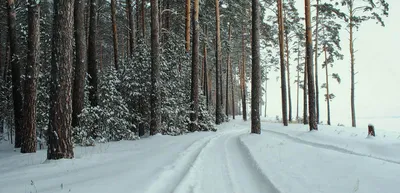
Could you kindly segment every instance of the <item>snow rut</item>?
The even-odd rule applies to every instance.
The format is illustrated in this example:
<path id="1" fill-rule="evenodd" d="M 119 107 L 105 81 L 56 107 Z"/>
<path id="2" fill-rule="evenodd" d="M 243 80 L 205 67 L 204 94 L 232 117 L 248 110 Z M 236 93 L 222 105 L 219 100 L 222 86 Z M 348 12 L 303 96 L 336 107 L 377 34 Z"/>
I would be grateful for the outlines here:
<path id="1" fill-rule="evenodd" d="M 273 134 L 283 137 L 284 137 L 294 142 L 299 143 L 310 146 L 316 148 L 325 149 L 335 151 L 341 153 L 357 156 L 370 158 L 373 159 L 379 160 L 395 164 L 399 164 L 400 166 L 400 161 L 392 160 L 374 156 L 373 155 L 369 155 L 356 152 L 343 148 L 331 145 L 318 143 L 312 142 L 295 137 L 291 136 L 288 134 L 283 133 L 269 130 L 263 129 L 262 130 L 264 131 Z"/>

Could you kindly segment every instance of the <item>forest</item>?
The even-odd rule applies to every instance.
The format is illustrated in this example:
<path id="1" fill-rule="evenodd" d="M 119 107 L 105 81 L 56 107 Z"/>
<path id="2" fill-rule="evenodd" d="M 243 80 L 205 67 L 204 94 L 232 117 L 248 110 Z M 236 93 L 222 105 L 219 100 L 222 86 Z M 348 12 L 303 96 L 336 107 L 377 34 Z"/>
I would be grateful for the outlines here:
<path id="1" fill-rule="evenodd" d="M 251 120 L 251 133 L 261 134 L 260 117 L 267 112 L 267 103 L 282 103 L 280 121 L 285 127 L 294 122 L 308 125 L 310 130 L 317 130 L 322 116 L 327 116 L 327 124 L 331 125 L 330 103 L 335 97 L 329 86 L 341 82 L 340 75 L 330 70 L 338 60 L 343 60 L 343 52 L 350 52 L 351 59 L 348 63 L 351 88 L 349 92 L 352 127 L 356 127 L 355 86 L 356 64 L 355 35 L 368 20 L 385 27 L 384 18 L 388 16 L 389 4 L 384 0 L 304 0 L 304 15 L 300 14 L 295 0 L 99 0 L 6 0 L 0 6 L 0 140 L 7 140 L 23 153 L 33 153 L 40 149 L 47 148 L 47 159 L 74 158 L 74 146 L 93 146 L 97 143 L 126 140 L 135 140 L 159 134 L 175 136 L 200 131 L 217 131 L 216 126 L 235 119 Z M 281 101 L 268 101 L 265 93 L 274 92 L 267 89 L 270 71 L 279 71 Z M 349 33 L 349 39 L 340 39 L 342 31 Z M 342 50 L 341 46 L 343 42 L 350 45 L 350 50 Z M 319 112 L 322 105 L 327 105 L 327 112 Z M 325 82 L 319 82 L 318 76 L 324 76 Z M 324 96 L 324 101 L 319 101 L 319 95 Z M 323 72 L 318 71 L 318 66 L 322 66 Z M 301 96 L 304 104 L 298 104 Z M 303 107 L 303 112 L 299 112 L 299 106 Z"/>

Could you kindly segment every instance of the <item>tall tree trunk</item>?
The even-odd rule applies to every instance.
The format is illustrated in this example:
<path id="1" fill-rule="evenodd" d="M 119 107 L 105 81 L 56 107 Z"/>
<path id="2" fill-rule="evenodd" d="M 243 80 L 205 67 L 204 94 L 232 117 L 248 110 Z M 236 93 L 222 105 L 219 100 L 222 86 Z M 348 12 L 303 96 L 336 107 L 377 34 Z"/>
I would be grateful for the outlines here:
<path id="1" fill-rule="evenodd" d="M 135 45 L 136 34 L 136 30 L 134 22 L 133 13 L 134 12 L 132 6 L 132 0 L 126 0 L 127 8 L 127 15 L 129 30 L 128 36 L 129 34 L 129 55 L 132 59 L 133 57 Z"/>
<path id="2" fill-rule="evenodd" d="M 244 121 L 247 121 L 247 117 L 246 98 L 246 94 L 247 96 L 246 89 L 246 79 L 245 81 L 246 73 L 246 59 L 245 40 L 245 36 L 244 25 L 243 23 L 242 30 L 242 61 L 241 78 L 242 102 L 242 116 Z"/>
<path id="3" fill-rule="evenodd" d="M 278 0 L 278 17 L 279 33 L 279 37 L 280 57 L 281 85 L 282 108 L 282 118 L 284 126 L 288 126 L 287 111 L 287 97 L 286 84 L 286 80 L 284 52 L 284 30 L 283 13 L 282 0 Z"/>
<path id="4" fill-rule="evenodd" d="M 161 121 L 160 106 L 160 96 L 159 98 L 160 93 L 159 89 L 160 75 L 160 57 L 159 34 L 158 0 L 151 0 L 151 97 L 150 102 L 151 114 L 150 131 L 150 135 L 154 135 L 160 132 Z"/>
<path id="5" fill-rule="evenodd" d="M 316 119 L 317 125 L 319 122 L 319 111 L 320 113 L 319 104 L 319 92 L 318 75 L 318 39 L 319 21 L 319 0 L 316 0 L 316 27 L 315 44 L 315 54 L 314 52 L 315 58 L 315 79 L 316 97 Z"/>
<path id="6" fill-rule="evenodd" d="M 264 117 L 267 117 L 267 95 L 268 91 L 267 93 L 268 83 L 268 73 L 266 70 L 266 76 L 265 87 L 265 91 L 264 95 L 265 94 L 264 109 Z"/>
<path id="7" fill-rule="evenodd" d="M 309 110 L 309 124 L 310 130 L 318 130 L 317 119 L 316 121 L 315 103 L 316 105 L 315 96 L 315 90 L 313 66 L 313 59 L 312 54 L 313 56 L 312 39 L 311 21 L 310 10 L 310 0 L 305 0 L 305 7 L 306 29 L 306 63 L 307 67 L 308 85 Z"/>
<path id="8" fill-rule="evenodd" d="M 114 61 L 115 69 L 117 70 L 119 69 L 118 60 L 118 36 L 117 32 L 116 15 L 116 0 L 111 0 L 111 15 L 112 23 L 113 39 L 113 43 L 114 57 Z"/>
<path id="9" fill-rule="evenodd" d="M 16 33 L 16 22 L 15 1 L 13 0 L 8 0 L 8 4 L 7 8 L 8 12 L 8 32 L 10 43 L 11 68 L 12 74 L 13 99 L 14 109 L 15 134 L 15 148 L 21 147 L 21 142 L 23 122 L 23 114 L 22 109 L 23 105 L 23 101 L 21 85 L 21 74 L 20 63 L 19 59 L 17 55 L 18 47 Z"/>
<path id="10" fill-rule="evenodd" d="M 303 94 L 303 124 L 306 125 L 309 123 L 308 112 L 308 81 L 307 65 L 305 62 L 304 69 L 304 73 Z"/>
<path id="11" fill-rule="evenodd" d="M 297 63 L 297 91 L 296 102 L 297 100 L 296 105 L 297 105 L 296 110 L 296 120 L 298 123 L 299 119 L 299 98 L 300 82 L 300 68 L 299 70 L 300 66 L 300 41 L 298 44 L 297 54 L 298 54 L 297 60 L 298 58 Z"/>
<path id="12" fill-rule="evenodd" d="M 233 75 L 233 66 L 231 61 L 230 64 L 230 70 L 231 86 L 231 92 L 232 104 L 231 102 L 232 106 L 231 104 L 232 108 L 232 114 L 234 120 L 235 118 L 235 92 L 234 93 L 235 89 L 235 85 Z"/>
<path id="13" fill-rule="evenodd" d="M 79 113 L 80 115 L 84 106 L 84 91 L 86 68 L 87 54 L 87 50 L 85 32 L 85 25 L 84 21 L 85 13 L 85 5 L 84 0 L 75 0 L 74 11 L 75 38 L 75 55 L 76 53 L 75 60 L 75 75 L 73 89 L 73 99 L 72 103 L 73 107 L 72 120 L 72 126 L 75 127 L 79 126 Z"/>
<path id="14" fill-rule="evenodd" d="M 185 43 L 186 41 L 185 45 L 186 51 L 188 53 L 190 49 L 190 24 L 191 18 L 190 14 L 191 8 L 191 0 L 186 0 L 186 14 L 185 23 L 186 21 L 185 26 Z"/>
<path id="15" fill-rule="evenodd" d="M 231 59 L 230 56 L 230 47 L 229 47 L 227 55 L 226 75 L 226 86 L 225 84 L 226 90 L 226 99 L 225 97 L 226 103 L 225 101 L 226 106 L 225 107 L 226 115 L 228 115 L 229 109 L 229 91 L 229 75 Z M 231 23 L 229 23 L 228 40 L 229 44 L 231 44 L 231 34 L 232 32 L 231 27 Z"/>
<path id="16" fill-rule="evenodd" d="M 28 13 L 28 50 L 27 61 L 25 86 L 24 109 L 24 128 L 22 137 L 21 148 L 21 153 L 31 153 L 36 152 L 36 101 L 37 97 L 36 93 L 37 77 L 37 69 L 39 62 L 39 55 L 40 47 L 39 49 L 40 36 L 40 6 L 36 0 L 29 0 Z"/>
<path id="17" fill-rule="evenodd" d="M 216 105 L 216 124 L 221 124 L 222 120 L 222 114 L 221 99 L 220 97 L 221 95 L 220 90 L 221 92 L 220 85 L 220 75 L 220 62 L 221 50 L 220 31 L 220 19 L 219 4 L 219 0 L 215 0 L 216 20 L 216 48 L 215 52 L 216 60 Z"/>
<path id="18" fill-rule="evenodd" d="M 50 105 L 48 137 L 48 144 L 47 159 L 55 159 L 72 158 L 74 157 L 72 140 L 71 115 L 72 114 L 71 93 L 72 83 L 71 85 L 72 76 L 73 50 L 72 46 L 73 36 L 73 19 L 74 1 L 54 0 L 54 19 L 53 28 L 52 67 L 51 101 Z"/>
<path id="19" fill-rule="evenodd" d="M 204 94 L 206 97 L 206 104 L 208 110 L 209 104 L 209 92 L 208 79 L 208 75 L 207 58 L 207 47 L 208 35 L 207 26 L 205 27 L 205 31 L 204 48 L 203 53 L 204 71 L 204 85 L 203 89 Z"/>
<path id="20" fill-rule="evenodd" d="M 142 33 L 142 37 L 145 38 L 146 31 L 145 20 L 145 1 L 147 0 L 141 0 L 141 21 Z"/>
<path id="21" fill-rule="evenodd" d="M 290 75 L 290 71 L 289 54 L 290 54 L 289 45 L 288 32 L 286 31 L 285 35 L 286 53 L 286 63 L 287 75 L 288 95 L 289 113 L 289 122 L 292 122 L 292 108 L 291 91 L 291 86 Z"/>
<path id="22" fill-rule="evenodd" d="M 98 102 L 98 92 L 97 94 L 98 86 L 98 70 L 96 46 L 97 30 L 97 4 L 98 0 L 90 0 L 90 24 L 89 35 L 88 40 L 89 38 L 88 51 L 88 72 L 89 78 L 88 76 L 89 84 L 89 99 L 91 106 L 97 106 Z"/>
<path id="23" fill-rule="evenodd" d="M 331 125 L 330 112 L 330 98 L 329 93 L 330 95 L 329 90 L 329 76 L 328 69 L 327 52 L 325 44 L 324 46 L 325 62 L 325 67 L 326 83 L 326 93 L 327 109 L 327 124 L 330 125 Z"/>
<path id="24" fill-rule="evenodd" d="M 349 24 L 350 42 L 350 47 L 351 65 L 351 109 L 352 123 L 352 127 L 356 127 L 356 121 L 355 102 L 355 71 L 354 64 L 355 66 L 354 50 L 353 25 L 353 7 L 351 3 L 350 8 L 350 17 Z"/>
<path id="25" fill-rule="evenodd" d="M 252 103 L 251 108 L 251 133 L 261 134 L 260 117 L 261 83 L 260 55 L 260 41 L 259 37 L 260 19 L 259 0 L 252 0 L 252 70 L 251 103 Z"/>
<path id="26" fill-rule="evenodd" d="M 198 93 L 199 88 L 198 87 L 198 75 L 199 53 L 199 4 L 199 0 L 194 0 L 194 10 L 193 17 L 194 19 L 192 24 L 193 28 L 192 49 L 192 71 L 191 92 L 191 98 L 192 112 L 190 118 L 191 118 L 191 122 L 190 129 L 192 132 L 197 130 L 198 128 L 198 103 L 199 98 Z"/>

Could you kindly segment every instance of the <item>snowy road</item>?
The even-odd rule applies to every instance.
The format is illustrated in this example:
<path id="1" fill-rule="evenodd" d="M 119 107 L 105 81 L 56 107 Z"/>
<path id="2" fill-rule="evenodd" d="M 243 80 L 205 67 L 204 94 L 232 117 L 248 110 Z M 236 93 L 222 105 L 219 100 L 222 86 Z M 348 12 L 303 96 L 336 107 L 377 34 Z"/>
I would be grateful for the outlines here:
<path id="1" fill-rule="evenodd" d="M 263 123 L 262 135 L 249 135 L 250 122 L 236 120 L 220 126 L 218 132 L 200 132 L 177 137 L 165 136 L 156 136 L 146 139 L 105 144 L 100 144 L 94 147 L 75 147 L 76 159 L 45 162 L 45 151 L 40 151 L 36 154 L 21 154 L 0 148 L 0 193 L 24 193 L 28 192 L 49 193 L 67 192 L 78 193 L 107 193 L 111 192 L 138 193 L 280 193 L 338 192 L 396 193 L 399 182 L 400 166 L 397 155 L 388 152 L 400 152 L 399 140 L 373 140 L 355 135 L 353 130 L 347 137 L 346 131 L 335 133 L 338 129 L 331 129 L 308 133 L 301 125 L 285 128 L 279 124 Z"/>

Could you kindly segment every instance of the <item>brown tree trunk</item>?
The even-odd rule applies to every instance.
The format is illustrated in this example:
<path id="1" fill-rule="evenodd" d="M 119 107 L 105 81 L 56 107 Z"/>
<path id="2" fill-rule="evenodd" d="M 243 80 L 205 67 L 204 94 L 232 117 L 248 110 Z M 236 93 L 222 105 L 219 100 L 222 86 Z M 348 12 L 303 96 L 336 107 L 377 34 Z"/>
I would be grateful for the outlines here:
<path id="1" fill-rule="evenodd" d="M 325 67 L 326 83 L 326 93 L 327 109 L 327 124 L 330 125 L 331 125 L 330 112 L 330 104 L 329 87 L 329 78 L 328 69 L 327 52 L 325 44 L 324 46 L 325 62 Z"/>
<path id="2" fill-rule="evenodd" d="M 91 106 L 97 106 L 98 102 L 98 92 L 97 94 L 98 86 L 98 70 L 97 55 L 96 49 L 97 27 L 97 4 L 98 0 L 90 0 L 90 24 L 89 35 L 88 40 L 89 38 L 88 51 L 88 71 L 89 79 L 88 77 L 90 89 L 89 90 L 89 99 Z"/>
<path id="3" fill-rule="evenodd" d="M 307 64 L 305 64 L 304 67 L 304 79 L 303 88 L 304 86 L 303 93 L 303 124 L 306 125 L 309 123 L 308 112 L 308 81 L 307 68 Z"/>
<path id="4" fill-rule="evenodd" d="M 235 92 L 234 93 L 235 89 L 235 85 L 233 75 L 233 69 L 232 60 L 230 63 L 230 70 L 231 86 L 231 94 L 232 102 L 231 100 L 232 104 L 231 102 L 232 106 L 231 104 L 232 108 L 232 116 L 234 120 L 235 118 Z"/>
<path id="5" fill-rule="evenodd" d="M 245 40 L 245 35 L 244 24 L 242 27 L 242 61 L 241 78 L 242 102 L 242 116 L 244 121 L 247 121 L 247 117 L 246 98 L 246 94 L 247 96 L 246 89 L 246 79 L 245 81 L 246 73 L 246 59 Z"/>
<path id="6" fill-rule="evenodd" d="M 16 23 L 15 0 L 8 0 L 7 8 L 8 12 L 8 32 L 10 43 L 10 53 L 11 59 L 10 57 L 11 62 L 12 80 L 14 108 L 14 112 L 15 134 L 15 148 L 21 147 L 21 142 L 23 122 L 23 114 L 22 110 L 23 104 L 23 100 L 21 86 L 21 75 L 20 62 L 17 55 L 18 47 L 16 33 Z"/>
<path id="7" fill-rule="evenodd" d="M 28 13 L 28 51 L 26 73 L 25 85 L 24 110 L 24 128 L 22 137 L 21 148 L 21 153 L 31 153 L 36 152 L 36 99 L 37 69 L 39 62 L 39 54 L 40 50 L 39 46 L 40 36 L 39 38 L 40 32 L 40 7 L 36 0 L 29 0 Z"/>
<path id="8" fill-rule="evenodd" d="M 225 107 L 226 115 L 228 115 L 229 109 L 229 91 L 229 75 L 231 59 L 230 56 L 230 47 L 228 50 L 227 57 L 226 74 L 226 99 L 225 97 L 226 103 L 225 101 L 226 106 Z M 228 40 L 229 44 L 231 44 L 231 34 L 232 32 L 231 27 L 231 23 L 229 23 Z"/>
<path id="9" fill-rule="evenodd" d="M 319 7 L 318 9 L 319 4 L 319 0 L 316 0 L 316 27 L 315 44 L 315 54 L 314 52 L 315 58 L 315 79 L 316 97 L 316 119 L 317 125 L 319 122 L 319 111 L 320 113 L 319 106 L 319 92 L 318 75 L 318 42 L 319 18 Z"/>
<path id="10" fill-rule="evenodd" d="M 186 12 L 185 23 L 186 21 L 185 26 L 185 39 L 186 45 L 185 43 L 186 52 L 188 53 L 190 49 L 190 24 L 191 18 L 190 14 L 191 8 L 191 0 L 186 0 Z"/>
<path id="11" fill-rule="evenodd" d="M 221 92 L 220 85 L 220 75 L 220 62 L 221 50 L 220 31 L 220 19 L 219 4 L 219 0 L 215 0 L 216 24 L 216 48 L 215 52 L 216 60 L 216 105 L 216 123 L 217 125 L 222 123 L 222 114 L 221 99 L 221 95 L 220 90 Z"/>
<path id="12" fill-rule="evenodd" d="M 306 29 L 306 62 L 307 68 L 308 84 L 308 88 L 309 110 L 309 124 L 310 130 L 318 130 L 318 126 L 316 121 L 315 103 L 316 105 L 315 96 L 315 90 L 313 66 L 313 59 L 312 54 L 313 56 L 312 39 L 311 21 L 310 10 L 310 0 L 305 0 L 305 7 Z"/>
<path id="13" fill-rule="evenodd" d="M 352 127 L 356 127 L 356 122 L 355 103 L 355 71 L 354 64 L 355 66 L 354 51 L 354 47 L 353 29 L 353 19 L 352 21 L 353 15 L 353 8 L 351 5 L 350 10 L 349 31 L 350 35 L 350 47 L 351 65 L 351 109 L 352 123 Z"/>
<path id="14" fill-rule="evenodd" d="M 286 63 L 287 75 L 288 95 L 289 113 L 289 122 L 292 122 L 292 107 L 291 92 L 291 88 L 290 71 L 289 54 L 290 54 L 289 45 L 288 32 L 286 31 L 285 35 L 286 53 Z"/>
<path id="15" fill-rule="evenodd" d="M 261 134 L 260 117 L 260 110 L 259 105 L 260 107 L 261 85 L 261 80 L 260 57 L 260 41 L 259 37 L 260 19 L 259 0 L 252 0 L 252 70 L 251 103 L 251 133 Z"/>
<path id="16" fill-rule="evenodd" d="M 128 36 L 129 34 L 129 55 L 132 59 L 133 58 L 135 43 L 136 36 L 135 38 L 136 33 L 136 29 L 135 27 L 133 15 L 132 0 L 126 0 L 127 8 L 127 12 L 129 31 Z"/>
<path id="17" fill-rule="evenodd" d="M 194 19 L 192 24 L 193 28 L 192 57 L 192 71 L 191 92 L 191 101 L 192 109 L 191 107 L 192 112 L 190 116 L 191 121 L 190 130 L 192 132 L 197 130 L 198 128 L 198 122 L 197 124 L 198 118 L 198 99 L 199 101 L 198 92 L 199 88 L 198 83 L 198 77 L 199 55 L 199 4 L 199 0 L 194 0 L 194 10 L 193 17 Z"/>
<path id="18" fill-rule="evenodd" d="M 80 115 L 84 106 L 84 91 L 86 68 L 87 54 L 87 50 L 85 32 L 85 25 L 84 21 L 85 9 L 85 5 L 84 0 L 75 0 L 74 11 L 75 38 L 75 75 L 73 89 L 73 99 L 72 103 L 73 107 L 72 120 L 72 126 L 75 127 L 79 126 L 79 113 Z"/>
<path id="19" fill-rule="evenodd" d="M 145 38 L 146 31 L 145 22 L 145 1 L 147 0 L 142 0 L 141 3 L 141 21 L 142 33 L 142 37 Z"/>
<path id="20" fill-rule="evenodd" d="M 151 110 L 150 135 L 154 135 L 160 132 L 161 121 L 160 108 L 159 94 L 160 68 L 160 57 L 159 34 L 158 0 L 151 0 L 151 96 L 150 100 Z"/>
<path id="21" fill-rule="evenodd" d="M 281 85 L 282 108 L 282 118 L 284 126 L 288 126 L 287 111 L 287 101 L 286 80 L 284 52 L 284 30 L 283 15 L 282 0 L 278 0 L 278 17 L 279 33 L 279 37 L 280 57 Z"/>
<path id="22" fill-rule="evenodd" d="M 72 71 L 73 50 L 72 46 L 73 36 L 73 19 L 74 1 L 54 0 L 54 7 L 53 40 L 52 63 L 52 68 L 51 101 L 50 106 L 48 136 L 48 144 L 47 159 L 54 159 L 73 158 L 74 156 L 73 150 L 71 122 L 72 107 L 71 103 Z"/>
<path id="23" fill-rule="evenodd" d="M 204 69 L 204 85 L 203 89 L 204 94 L 206 97 L 206 104 L 208 110 L 209 104 L 209 92 L 208 75 L 207 58 L 207 46 L 208 36 L 207 25 L 205 28 L 205 35 L 203 55 Z"/>
<path id="24" fill-rule="evenodd" d="M 300 41 L 298 44 L 297 55 L 298 53 L 297 62 L 297 91 L 296 102 L 297 100 L 296 105 L 297 105 L 296 112 L 296 120 L 298 123 L 299 119 L 299 99 L 300 83 L 300 69 L 299 71 L 300 63 Z"/>
<path id="25" fill-rule="evenodd" d="M 116 0 L 111 0 L 111 17 L 112 21 L 113 39 L 113 43 L 114 57 L 114 61 L 115 69 L 117 70 L 119 69 L 118 60 L 118 36 L 117 32 L 116 15 Z"/>

